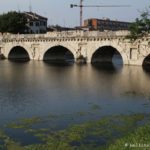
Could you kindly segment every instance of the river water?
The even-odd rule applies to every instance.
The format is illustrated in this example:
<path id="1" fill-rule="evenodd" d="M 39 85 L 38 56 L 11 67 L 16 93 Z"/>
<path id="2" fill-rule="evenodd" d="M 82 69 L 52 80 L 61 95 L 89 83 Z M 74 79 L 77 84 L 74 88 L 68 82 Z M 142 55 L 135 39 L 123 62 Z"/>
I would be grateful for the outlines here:
<path id="1" fill-rule="evenodd" d="M 69 114 L 76 114 L 79 112 L 89 112 L 97 108 L 96 113 L 91 116 L 79 117 L 75 117 L 74 123 L 87 120 L 96 120 L 97 117 L 112 115 L 124 114 L 139 113 L 150 113 L 150 73 L 146 71 L 141 67 L 137 66 L 100 66 L 88 64 L 84 65 L 79 65 L 75 64 L 69 65 L 55 65 L 43 62 L 44 61 L 32 61 L 21 63 L 12 62 L 7 60 L 0 61 L 0 126 L 21 118 L 30 118 L 36 116 L 44 117 L 50 114 L 60 115 Z M 63 120 L 59 120 L 59 127 L 69 124 L 69 121 L 61 119 Z"/>

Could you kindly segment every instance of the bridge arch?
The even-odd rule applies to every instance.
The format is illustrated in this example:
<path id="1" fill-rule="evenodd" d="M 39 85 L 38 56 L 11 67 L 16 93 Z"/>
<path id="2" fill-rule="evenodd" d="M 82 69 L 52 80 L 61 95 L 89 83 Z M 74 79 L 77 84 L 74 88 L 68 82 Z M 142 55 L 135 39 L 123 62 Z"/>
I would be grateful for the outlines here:
<path id="1" fill-rule="evenodd" d="M 147 68 L 148 67 L 149 69 L 150 65 L 150 46 L 147 47 L 143 49 L 140 49 L 139 51 L 138 60 L 136 65 L 139 65 Z"/>
<path id="2" fill-rule="evenodd" d="M 129 64 L 128 60 L 128 56 L 125 52 L 122 47 L 114 43 L 109 43 L 111 42 L 107 43 L 107 42 L 103 44 L 99 44 L 95 46 L 94 45 L 92 49 L 91 47 L 91 49 L 88 60 L 90 62 L 92 62 L 94 57 L 98 54 L 99 56 L 102 60 L 98 60 L 98 62 L 112 62 L 112 60 L 114 53 L 120 55 L 123 64 Z"/>
<path id="3" fill-rule="evenodd" d="M 70 61 L 74 62 L 75 58 L 75 56 L 74 52 L 67 47 L 66 46 L 58 45 L 54 45 L 50 47 L 45 50 L 42 56 L 43 57 L 42 60 L 47 61 L 55 61 L 53 62 L 57 61 L 61 61 L 65 62 Z"/>
<path id="4" fill-rule="evenodd" d="M 150 67 L 150 54 L 149 54 L 144 58 L 143 58 L 142 62 L 142 66 L 146 67 Z"/>
<path id="5" fill-rule="evenodd" d="M 5 57 L 9 59 L 10 58 L 10 54 L 16 51 L 19 51 L 16 49 L 20 49 L 24 54 L 26 54 L 27 57 L 28 55 L 29 60 L 33 59 L 33 54 L 31 50 L 31 46 L 29 45 L 21 44 L 17 44 L 13 43 L 15 44 L 9 43 L 8 43 L 4 51 L 4 53 Z"/>
<path id="6" fill-rule="evenodd" d="M 30 60 L 31 59 L 31 55 L 29 51 L 28 53 L 28 50 L 22 46 L 18 45 L 14 46 L 8 51 L 8 53 L 7 58 L 11 60 Z"/>

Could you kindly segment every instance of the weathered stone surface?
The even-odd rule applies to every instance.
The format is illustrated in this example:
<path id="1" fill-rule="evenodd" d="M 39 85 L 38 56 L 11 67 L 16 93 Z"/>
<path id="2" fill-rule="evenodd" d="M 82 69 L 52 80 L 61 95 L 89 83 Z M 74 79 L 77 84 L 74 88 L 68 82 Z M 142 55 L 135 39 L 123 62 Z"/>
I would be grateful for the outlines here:
<path id="1" fill-rule="evenodd" d="M 48 49 L 49 49 L 56 46 L 62 46 L 68 49 L 73 54 L 75 59 L 79 57 L 81 55 L 88 59 L 86 61 L 90 63 L 93 55 L 96 51 L 98 49 L 105 46 L 110 46 L 116 49 L 120 54 L 122 56 L 123 62 L 126 65 L 142 65 L 142 64 L 144 60 L 150 53 L 150 36 L 142 38 L 143 39 L 137 39 L 136 41 L 132 42 L 130 40 L 126 39 L 126 35 L 128 35 L 127 31 L 108 32 L 86 31 L 87 32 L 81 31 L 70 31 L 66 32 L 50 32 L 46 34 L 21 35 L 17 34 L 18 35 L 6 34 L 0 35 L 0 53 L 3 54 L 7 59 L 10 52 L 14 47 L 18 46 L 22 47 L 28 52 L 30 59 L 37 60 L 43 60 L 44 55 Z"/>

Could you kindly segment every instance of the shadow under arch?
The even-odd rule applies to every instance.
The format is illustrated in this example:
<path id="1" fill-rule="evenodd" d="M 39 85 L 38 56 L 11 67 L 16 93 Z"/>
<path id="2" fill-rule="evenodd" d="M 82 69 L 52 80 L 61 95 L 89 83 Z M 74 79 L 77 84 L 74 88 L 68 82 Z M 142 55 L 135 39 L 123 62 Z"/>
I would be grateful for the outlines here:
<path id="1" fill-rule="evenodd" d="M 116 69 L 122 67 L 123 65 L 123 59 L 119 51 L 115 48 L 111 46 L 101 46 L 103 47 L 99 47 L 93 54 L 91 59 L 91 63 L 94 65 L 96 65 L 100 67 L 101 65 L 102 69 L 104 67 L 108 67 L 106 68 L 111 69 L 112 67 L 113 71 L 116 67 Z"/>
<path id="2" fill-rule="evenodd" d="M 10 50 L 10 51 L 8 55 L 8 58 L 9 60 L 19 62 L 17 61 L 21 62 L 25 62 L 30 60 L 30 57 L 27 51 L 27 50 L 20 46 L 16 46 L 14 47 Z"/>
<path id="3" fill-rule="evenodd" d="M 146 57 L 144 58 L 146 59 L 144 59 L 142 64 L 143 70 L 147 72 L 148 73 L 150 73 L 150 54 Z"/>
<path id="4" fill-rule="evenodd" d="M 60 64 L 62 65 L 65 64 L 63 65 L 67 64 L 65 65 L 69 64 L 73 64 L 74 62 L 74 56 L 72 52 L 68 49 L 65 47 L 58 45 L 60 46 L 54 46 L 50 48 L 44 53 L 43 60 L 44 62 L 52 64 Z"/>

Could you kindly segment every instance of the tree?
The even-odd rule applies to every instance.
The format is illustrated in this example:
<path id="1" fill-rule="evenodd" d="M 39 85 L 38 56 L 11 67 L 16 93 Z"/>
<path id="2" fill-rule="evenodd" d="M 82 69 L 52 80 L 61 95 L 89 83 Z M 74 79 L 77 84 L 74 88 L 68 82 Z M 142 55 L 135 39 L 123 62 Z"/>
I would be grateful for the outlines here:
<path id="1" fill-rule="evenodd" d="M 3 32 L 15 33 L 13 34 L 20 33 L 24 33 L 24 32 L 26 28 L 26 22 L 27 22 L 25 17 L 23 13 L 13 12 L 8 12 L 8 13 L 0 15 L 0 32 L 5 33 Z"/>
<path id="2" fill-rule="evenodd" d="M 129 29 L 130 31 L 129 39 L 130 38 L 134 40 L 138 38 L 139 37 L 145 36 L 146 35 L 150 33 L 150 12 L 149 10 L 145 10 L 147 11 L 142 12 L 140 16 L 140 18 L 136 18 L 135 22 L 131 24 Z"/>

